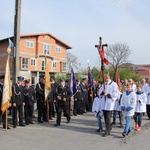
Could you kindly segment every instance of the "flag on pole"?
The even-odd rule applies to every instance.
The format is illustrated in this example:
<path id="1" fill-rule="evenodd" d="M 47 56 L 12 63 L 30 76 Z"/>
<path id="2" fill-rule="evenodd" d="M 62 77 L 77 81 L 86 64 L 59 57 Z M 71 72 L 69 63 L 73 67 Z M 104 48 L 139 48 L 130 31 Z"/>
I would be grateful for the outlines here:
<path id="1" fill-rule="evenodd" d="M 92 88 L 90 87 L 95 88 L 93 75 L 92 74 L 92 70 L 90 69 L 90 65 L 88 68 L 88 89 Z"/>
<path id="2" fill-rule="evenodd" d="M 13 42 L 9 39 L 9 46 L 10 48 L 14 48 L 14 46 Z"/>
<path id="3" fill-rule="evenodd" d="M 10 55 L 8 55 L 7 62 L 6 61 L 5 75 L 3 89 L 2 101 L 1 110 L 3 114 L 9 107 L 9 103 L 11 99 L 12 94 L 12 90 L 10 89 L 12 89 L 10 79 Z M 10 47 L 8 47 L 7 51 L 11 51 Z"/>
<path id="4" fill-rule="evenodd" d="M 77 90 L 76 79 L 73 68 L 71 68 L 70 82 L 70 89 L 73 95 L 75 94 Z"/>
<path id="5" fill-rule="evenodd" d="M 120 75 L 118 71 L 118 68 L 115 73 L 115 80 L 118 85 L 120 84 Z"/>
<path id="6" fill-rule="evenodd" d="M 99 53 L 99 54 L 101 57 L 104 63 L 107 65 L 109 64 L 109 61 L 105 58 L 104 53 L 105 55 L 104 48 L 104 44 L 100 44 L 100 46 L 99 44 L 97 48 Z"/>
<path id="7" fill-rule="evenodd" d="M 47 60 L 46 58 L 46 62 L 45 75 L 45 103 L 51 90 L 50 80 L 49 69 L 49 65 L 47 61 Z"/>

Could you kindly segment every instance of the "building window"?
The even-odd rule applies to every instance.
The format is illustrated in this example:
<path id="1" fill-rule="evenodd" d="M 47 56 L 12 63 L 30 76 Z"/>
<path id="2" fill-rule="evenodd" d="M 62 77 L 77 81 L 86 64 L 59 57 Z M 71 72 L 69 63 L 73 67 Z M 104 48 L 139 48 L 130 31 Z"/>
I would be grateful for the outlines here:
<path id="1" fill-rule="evenodd" d="M 45 70 L 45 61 L 43 59 L 42 64 L 42 70 Z"/>
<path id="2" fill-rule="evenodd" d="M 63 62 L 62 65 L 62 71 L 65 72 L 67 67 L 67 66 L 66 62 Z"/>
<path id="3" fill-rule="evenodd" d="M 61 51 L 61 48 L 60 47 L 56 47 L 55 51 L 58 53 L 62 52 Z"/>
<path id="4" fill-rule="evenodd" d="M 45 39 L 48 40 L 49 40 L 49 36 L 45 36 Z"/>
<path id="5" fill-rule="evenodd" d="M 50 54 L 50 45 L 48 44 L 44 44 L 44 53 L 45 55 Z"/>
<path id="6" fill-rule="evenodd" d="M 34 42 L 30 41 L 26 41 L 26 47 L 30 48 L 34 48 Z"/>
<path id="7" fill-rule="evenodd" d="M 57 63 L 55 62 L 53 62 L 53 68 L 56 68 L 57 67 Z"/>
<path id="8" fill-rule="evenodd" d="M 31 66 L 35 66 L 35 59 L 31 59 Z"/>
<path id="9" fill-rule="evenodd" d="M 22 68 L 24 69 L 28 69 L 28 58 L 22 58 Z"/>

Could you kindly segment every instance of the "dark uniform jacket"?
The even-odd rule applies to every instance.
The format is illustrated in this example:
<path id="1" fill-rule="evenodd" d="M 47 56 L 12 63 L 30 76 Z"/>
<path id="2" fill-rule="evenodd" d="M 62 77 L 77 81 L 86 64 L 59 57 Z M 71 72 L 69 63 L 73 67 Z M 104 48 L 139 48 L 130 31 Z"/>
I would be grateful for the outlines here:
<path id="1" fill-rule="evenodd" d="M 55 99 L 56 101 L 56 92 L 58 85 L 57 83 L 53 83 L 55 84 L 51 84 L 51 92 L 50 92 L 48 97 L 49 101 L 50 102 L 54 102 Z"/>
<path id="2" fill-rule="evenodd" d="M 82 100 L 82 90 L 80 85 L 77 86 L 77 91 L 74 97 L 74 99 L 75 99 L 79 100 L 77 101 Z"/>
<path id="3" fill-rule="evenodd" d="M 72 95 L 70 88 L 67 86 L 61 87 L 63 86 L 58 86 L 56 94 L 56 96 L 60 96 L 61 98 L 62 99 L 57 101 L 59 106 L 60 103 L 60 105 L 63 104 L 69 105 L 69 102 L 70 98 Z M 64 103 L 63 98 L 66 98 L 66 100 Z"/>
<path id="4" fill-rule="evenodd" d="M 32 106 L 34 104 L 35 100 L 35 92 L 33 86 L 28 86 L 30 87 L 24 87 L 24 96 L 25 102 L 25 106 Z"/>
<path id="5" fill-rule="evenodd" d="M 36 98 L 38 101 L 39 102 L 44 102 L 45 100 L 44 87 L 45 86 L 44 83 L 39 82 L 39 83 L 36 84 L 36 90 L 35 88 L 36 92 Z"/>
<path id="6" fill-rule="evenodd" d="M 3 86 L 0 82 L 0 111 L 1 109 L 2 98 L 3 90 Z"/>
<path id="7" fill-rule="evenodd" d="M 23 86 L 19 85 L 17 83 L 13 85 L 12 90 L 12 102 L 15 103 L 17 104 L 15 105 L 22 105 L 24 101 L 24 97 L 23 90 L 24 92 Z"/>
<path id="8" fill-rule="evenodd" d="M 85 84 L 81 83 L 82 95 L 82 96 L 84 99 L 88 99 L 88 93 L 87 86 Z"/>

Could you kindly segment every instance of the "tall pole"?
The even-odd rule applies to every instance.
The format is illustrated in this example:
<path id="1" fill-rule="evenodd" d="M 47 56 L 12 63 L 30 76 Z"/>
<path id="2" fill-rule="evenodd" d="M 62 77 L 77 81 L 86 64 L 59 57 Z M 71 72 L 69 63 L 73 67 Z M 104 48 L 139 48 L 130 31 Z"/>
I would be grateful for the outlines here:
<path id="1" fill-rule="evenodd" d="M 13 54 L 14 52 L 13 59 L 13 80 L 15 84 L 16 82 L 16 77 L 19 76 L 19 66 L 20 64 L 19 59 L 20 39 L 20 30 L 21 14 L 21 0 L 16 0 L 15 3 L 15 9 L 14 24 L 14 50 Z"/>

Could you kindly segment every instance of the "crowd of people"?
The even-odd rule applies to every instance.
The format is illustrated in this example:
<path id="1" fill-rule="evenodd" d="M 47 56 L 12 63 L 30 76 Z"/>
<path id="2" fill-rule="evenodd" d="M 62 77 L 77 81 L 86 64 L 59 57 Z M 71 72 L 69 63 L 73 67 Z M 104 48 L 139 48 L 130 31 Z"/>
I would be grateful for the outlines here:
<path id="1" fill-rule="evenodd" d="M 135 124 L 135 128 L 136 132 L 141 130 L 142 122 L 142 118 L 147 112 L 148 120 L 150 120 L 150 81 L 149 79 L 147 84 L 145 78 L 144 80 L 143 78 L 141 82 L 136 82 L 131 79 L 122 81 L 118 84 L 111 80 L 109 74 L 105 74 L 105 84 L 100 83 L 97 87 L 97 95 L 94 100 L 93 106 L 92 107 L 92 111 L 94 112 L 97 119 L 99 128 L 98 127 L 97 132 L 102 132 L 103 130 L 102 123 L 102 119 L 104 116 L 105 126 L 105 131 L 103 135 L 104 137 L 109 136 L 113 125 L 116 124 L 116 116 L 118 112 L 120 127 L 124 129 L 122 133 L 123 137 L 124 137 L 128 136 L 131 132 L 132 131 L 131 124 L 131 119 L 133 116 Z M 111 117 L 113 121 L 111 123 Z"/>
<path id="2" fill-rule="evenodd" d="M 96 88 L 88 88 L 88 83 L 86 78 L 83 78 L 82 81 L 76 80 L 76 91 L 74 94 L 71 92 L 70 85 L 67 81 L 61 78 L 59 84 L 55 82 L 55 77 L 53 76 L 50 77 L 51 90 L 50 91 L 47 99 L 45 101 L 45 79 L 44 75 L 39 75 L 39 82 L 37 83 L 35 88 L 31 85 L 29 79 L 25 79 L 21 76 L 17 77 L 17 82 L 12 87 L 12 98 L 10 104 L 10 113 L 12 109 L 12 120 L 13 128 L 16 128 L 18 125 L 24 127 L 30 124 L 34 124 L 33 120 L 34 106 L 35 102 L 37 103 L 37 107 L 38 113 L 37 121 L 40 123 L 47 122 L 51 119 L 52 121 L 56 114 L 56 121 L 55 126 L 60 126 L 61 122 L 62 112 L 66 119 L 66 123 L 69 123 L 71 119 L 71 115 L 70 110 L 74 109 L 73 110 L 73 116 L 81 115 L 89 111 L 94 112 L 98 122 L 98 127 L 97 132 L 104 132 L 103 137 L 109 136 L 113 125 L 116 124 L 117 113 L 119 117 L 120 127 L 124 129 L 122 135 L 125 137 L 131 133 L 131 119 L 133 116 L 135 123 L 135 129 L 140 132 L 142 124 L 142 117 L 146 111 L 149 121 L 150 119 L 150 79 L 147 84 L 145 78 L 140 82 L 135 82 L 131 79 L 126 80 L 122 81 L 118 84 L 111 79 L 108 72 L 105 76 L 104 83 L 100 81 L 96 83 Z M 4 75 L 0 75 L 0 105 L 2 101 Z M 6 111 L 3 115 L 1 110 L 0 113 L 0 120 L 3 124 L 3 128 L 6 128 Z M 102 118 L 104 118 L 105 130 L 103 128 Z M 10 129 L 9 125 L 7 125 L 7 129 Z M 73 102 L 73 109 L 72 106 L 72 100 Z M 111 119 L 113 120 L 111 123 Z"/>

